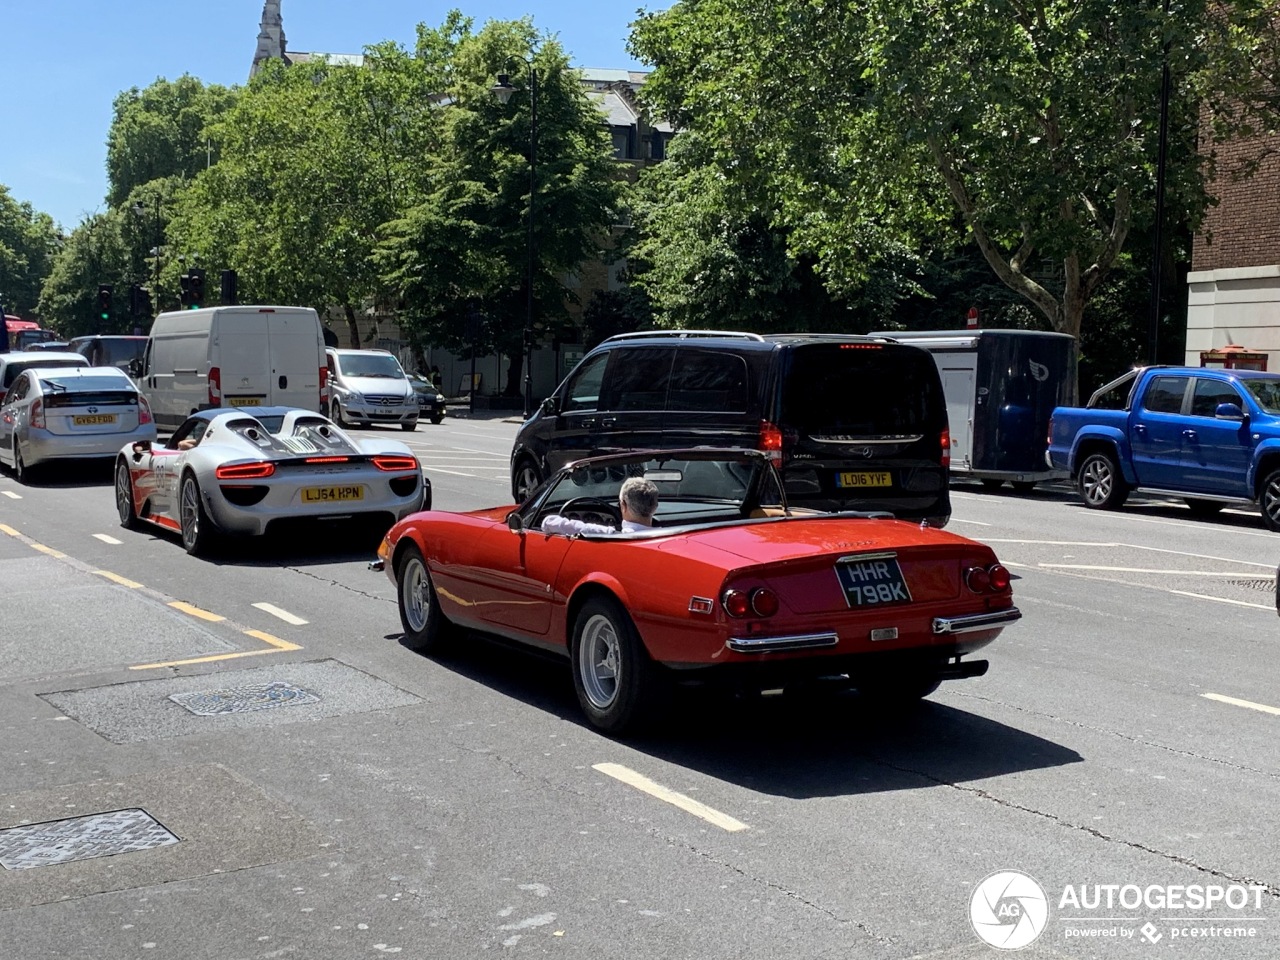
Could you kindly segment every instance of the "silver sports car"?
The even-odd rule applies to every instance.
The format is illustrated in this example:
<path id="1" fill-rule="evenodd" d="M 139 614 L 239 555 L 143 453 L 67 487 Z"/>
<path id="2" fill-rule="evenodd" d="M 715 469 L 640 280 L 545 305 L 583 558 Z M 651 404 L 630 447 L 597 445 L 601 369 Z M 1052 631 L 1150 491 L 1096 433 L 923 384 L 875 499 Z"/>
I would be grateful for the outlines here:
<path id="1" fill-rule="evenodd" d="M 118 455 L 115 468 L 115 495 L 121 526 L 134 529 L 143 520 L 180 533 L 186 551 L 197 555 L 207 552 L 221 534 L 259 535 L 279 521 L 357 517 L 385 522 L 387 527 L 410 513 L 431 507 L 431 487 L 411 449 L 401 441 L 375 436 L 357 441 L 323 415 L 304 409 L 277 407 L 207 409 L 190 416 L 163 445 L 141 442 L 126 445 Z"/>

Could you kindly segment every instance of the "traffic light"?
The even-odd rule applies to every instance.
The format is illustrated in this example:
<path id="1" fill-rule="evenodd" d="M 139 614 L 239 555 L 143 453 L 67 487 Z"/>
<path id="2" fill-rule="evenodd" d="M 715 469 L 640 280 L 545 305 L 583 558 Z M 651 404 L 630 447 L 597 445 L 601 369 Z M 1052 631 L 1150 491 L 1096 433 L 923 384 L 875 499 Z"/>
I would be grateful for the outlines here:
<path id="1" fill-rule="evenodd" d="M 187 308 L 191 306 L 193 302 L 192 295 L 192 277 L 188 274 L 184 274 L 179 277 L 180 283 L 180 302 L 183 308 Z"/>
<path id="2" fill-rule="evenodd" d="M 238 293 L 237 289 L 238 281 L 237 272 L 233 269 L 223 269 L 221 273 L 220 303 L 224 305 L 236 305 L 238 301 Z"/>
<path id="3" fill-rule="evenodd" d="M 140 285 L 135 284 L 130 286 L 129 303 L 129 311 L 131 316 L 136 318 L 145 317 L 150 317 L 152 312 L 150 293 Z"/>
<path id="4" fill-rule="evenodd" d="M 97 310 L 98 318 L 104 322 L 110 322 L 113 310 L 113 286 L 108 284 L 98 285 L 97 294 Z"/>
<path id="5" fill-rule="evenodd" d="M 191 308 L 198 309 L 203 305 L 205 297 L 205 270 L 201 268 L 191 268 L 189 272 L 190 278 L 190 286 Z"/>

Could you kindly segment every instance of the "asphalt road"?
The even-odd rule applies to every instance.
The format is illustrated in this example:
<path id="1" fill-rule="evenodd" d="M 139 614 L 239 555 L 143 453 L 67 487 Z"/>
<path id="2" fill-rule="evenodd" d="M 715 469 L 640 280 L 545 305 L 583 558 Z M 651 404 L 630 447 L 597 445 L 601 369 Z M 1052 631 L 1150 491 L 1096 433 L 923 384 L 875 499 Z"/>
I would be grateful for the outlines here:
<path id="1" fill-rule="evenodd" d="M 1044 927 L 1021 957 L 1273 957 L 1280 955 L 1279 694 L 1273 579 L 1280 541 L 1246 511 L 1195 521 L 1181 504 L 1141 499 L 1119 514 L 1087 511 L 1065 487 L 997 495 L 957 482 L 952 530 L 991 543 L 1013 572 L 1022 619 L 989 648 L 987 677 L 948 684 L 908 717 L 877 716 L 850 697 L 739 700 L 688 695 L 663 733 L 623 744 L 594 733 L 581 722 L 565 665 L 478 637 L 445 659 L 428 659 L 402 648 L 391 582 L 364 569 L 375 542 L 356 531 L 335 528 L 304 544 L 262 541 L 212 563 L 188 557 L 174 537 L 118 528 L 108 473 L 51 476 L 29 488 L 0 475 L 0 957 L 21 959 L 463 957 L 491 954 L 607 958 L 961 958 L 1001 956 L 971 926 L 971 896 L 996 871 L 1020 871 L 1037 881 L 1049 908 L 1041 924 L 1034 888 L 981 888 L 1003 934 Z M 402 436 L 420 452 L 441 510 L 505 503 L 513 422 L 453 417 Z M 115 854 L 55 863 L 68 850 Z M 1194 910 L 1195 891 L 1227 900 Z"/>

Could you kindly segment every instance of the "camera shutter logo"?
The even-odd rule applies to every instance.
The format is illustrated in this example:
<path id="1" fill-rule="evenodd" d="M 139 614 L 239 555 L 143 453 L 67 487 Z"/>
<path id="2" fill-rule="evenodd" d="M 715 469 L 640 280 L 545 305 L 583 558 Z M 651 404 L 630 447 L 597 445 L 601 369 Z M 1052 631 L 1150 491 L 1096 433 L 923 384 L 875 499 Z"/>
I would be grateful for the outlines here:
<path id="1" fill-rule="evenodd" d="M 1028 946 L 1038 938 L 1047 925 L 1049 908 L 1047 898 L 1042 887 L 1032 877 L 1017 871 L 1007 870 L 993 873 L 985 878 L 976 886 L 970 900 L 969 911 L 971 925 L 980 939 L 988 945 L 1001 949 L 1016 950 Z"/>

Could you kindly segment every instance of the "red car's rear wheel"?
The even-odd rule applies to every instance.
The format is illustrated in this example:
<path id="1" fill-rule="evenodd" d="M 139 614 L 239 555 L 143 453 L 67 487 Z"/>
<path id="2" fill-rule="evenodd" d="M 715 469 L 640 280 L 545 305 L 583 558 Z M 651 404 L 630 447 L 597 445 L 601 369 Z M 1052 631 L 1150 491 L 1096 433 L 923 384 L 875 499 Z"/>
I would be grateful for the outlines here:
<path id="1" fill-rule="evenodd" d="M 574 686 L 582 709 L 593 726 L 608 733 L 621 733 L 638 729 L 654 721 L 665 706 L 668 685 L 660 667 L 651 660 L 629 616 L 615 600 L 594 596 L 584 604 L 575 621 L 571 647 Z"/>

